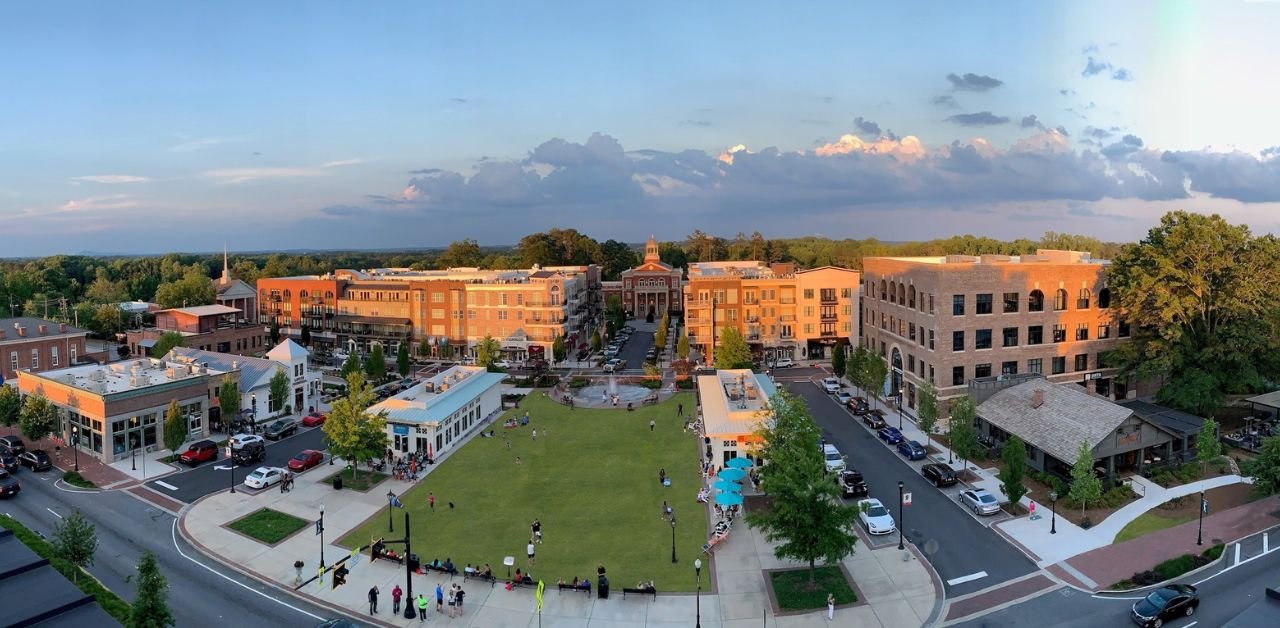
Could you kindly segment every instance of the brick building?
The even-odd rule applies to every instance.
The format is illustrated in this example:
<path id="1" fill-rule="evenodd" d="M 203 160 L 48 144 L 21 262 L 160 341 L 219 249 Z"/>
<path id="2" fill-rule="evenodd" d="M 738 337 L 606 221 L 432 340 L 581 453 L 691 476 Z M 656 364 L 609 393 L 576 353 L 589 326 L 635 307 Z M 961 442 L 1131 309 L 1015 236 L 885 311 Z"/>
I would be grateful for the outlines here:
<path id="1" fill-rule="evenodd" d="M 885 395 L 902 394 L 905 407 L 916 408 L 919 388 L 925 380 L 933 381 L 939 392 L 941 415 L 947 414 L 946 400 L 964 395 L 970 379 L 1035 372 L 1056 383 L 1080 383 L 1105 398 L 1125 399 L 1131 391 L 1114 379 L 1116 370 L 1103 367 L 1104 355 L 1130 334 L 1127 325 L 1113 318 L 1104 260 L 1093 260 L 1087 252 L 1040 250 L 1035 255 L 1009 256 L 994 255 L 897 258 L 867 258 L 863 260 L 863 344 L 890 363 Z"/>
<path id="2" fill-rule="evenodd" d="M 30 317 L 0 319 L 0 383 L 16 380 L 20 370 L 39 372 L 67 367 L 77 364 L 87 355 L 85 342 L 88 331 L 67 325 Z"/>
<path id="3" fill-rule="evenodd" d="M 641 265 L 622 272 L 619 281 L 616 294 L 620 297 L 624 309 L 629 315 L 642 318 L 652 315 L 659 320 L 666 311 L 678 316 L 683 310 L 683 272 L 679 269 L 662 262 L 659 255 L 659 246 L 654 237 L 650 236 L 645 246 L 645 253 Z"/>
<path id="4" fill-rule="evenodd" d="M 156 311 L 154 327 L 127 331 L 126 339 L 133 356 L 150 356 L 150 350 L 165 332 L 176 332 L 184 336 L 184 346 L 202 350 L 241 355 L 261 355 L 265 350 L 265 336 L 263 328 L 257 324 L 245 322 L 243 313 L 239 309 L 221 305 L 208 305 Z"/>

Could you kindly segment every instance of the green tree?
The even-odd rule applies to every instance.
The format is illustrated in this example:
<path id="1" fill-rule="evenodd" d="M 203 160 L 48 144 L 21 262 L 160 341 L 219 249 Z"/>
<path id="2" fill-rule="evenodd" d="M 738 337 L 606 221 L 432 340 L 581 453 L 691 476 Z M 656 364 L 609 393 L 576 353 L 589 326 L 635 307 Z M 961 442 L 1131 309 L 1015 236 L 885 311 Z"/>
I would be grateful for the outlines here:
<path id="1" fill-rule="evenodd" d="M 840 377 L 845 373 L 847 360 L 845 350 L 843 344 L 836 344 L 833 350 L 832 359 L 832 365 L 833 373 L 836 377 Z"/>
<path id="2" fill-rule="evenodd" d="M 480 265 L 483 259 L 484 255 L 476 240 L 470 238 L 452 242 L 437 260 L 437 264 L 444 268 L 467 267 L 476 267 Z"/>
<path id="3" fill-rule="evenodd" d="M 386 449 L 387 441 L 385 430 L 385 413 L 370 415 L 366 410 L 374 403 L 375 395 L 372 388 L 361 373 L 353 373 L 347 377 L 348 388 L 346 396 L 338 399 L 332 405 L 328 418 L 322 427 L 332 454 L 345 460 L 358 470 L 358 462 L 373 460 L 381 456 Z"/>
<path id="4" fill-rule="evenodd" d="M 431 346 L 427 337 L 420 338 L 417 348 L 418 356 L 422 358 L 425 358 L 431 355 Z"/>
<path id="5" fill-rule="evenodd" d="M 77 509 L 55 524 L 50 541 L 56 555 L 77 567 L 73 572 L 73 582 L 78 582 L 78 575 L 85 568 L 93 565 L 94 557 L 98 544 L 95 526 Z"/>
<path id="6" fill-rule="evenodd" d="M 134 601 L 131 607 L 127 628 L 165 628 L 175 625 L 175 620 L 167 604 L 168 583 L 160 570 L 153 555 L 148 551 L 143 553 L 138 566 L 136 579 L 137 591 Z"/>
<path id="7" fill-rule="evenodd" d="M 932 381 L 925 381 L 919 390 L 917 414 L 918 426 L 926 435 L 927 440 L 931 441 L 931 435 L 936 431 L 938 416 L 938 392 Z"/>
<path id="8" fill-rule="evenodd" d="M 287 403 L 290 383 L 286 370 L 282 368 L 278 368 L 269 381 L 269 400 L 268 411 L 272 413 L 281 411 Z"/>
<path id="9" fill-rule="evenodd" d="M 1101 483 L 1094 470 L 1094 459 L 1091 449 L 1086 442 L 1082 441 L 1078 450 L 1077 459 L 1071 469 L 1072 482 L 1068 494 L 1071 499 L 1080 503 L 1083 516 L 1089 502 L 1099 499 L 1101 495 Z"/>
<path id="10" fill-rule="evenodd" d="M 408 376 L 411 370 L 411 364 L 409 354 L 408 343 L 402 342 L 399 346 L 397 354 L 397 371 L 402 378 Z"/>
<path id="11" fill-rule="evenodd" d="M 564 361 L 567 355 L 567 351 L 564 337 L 562 335 L 556 334 L 552 344 L 552 355 L 554 364 Z"/>
<path id="12" fill-rule="evenodd" d="M 309 326 L 303 326 L 301 329 L 300 340 L 302 345 L 309 347 L 311 343 L 311 334 Z"/>
<path id="13" fill-rule="evenodd" d="M 949 442 L 951 450 L 964 461 L 965 465 L 978 454 L 978 437 L 974 422 L 976 414 L 976 408 L 971 397 L 963 396 L 952 401 L 950 406 L 949 437 Z"/>
<path id="14" fill-rule="evenodd" d="M 750 349 L 741 333 L 736 326 L 728 325 L 722 329 L 719 339 L 719 346 L 714 349 L 714 368 L 719 369 L 750 369 L 753 365 Z"/>
<path id="15" fill-rule="evenodd" d="M 4 385 L 0 385 L 0 425 L 7 427 L 11 427 L 18 424 L 22 409 L 22 401 L 20 393 L 15 387 Z"/>
<path id="16" fill-rule="evenodd" d="M 600 333 L 600 329 L 596 329 L 593 333 L 590 340 L 590 344 L 592 352 L 599 352 L 603 344 Z"/>
<path id="17" fill-rule="evenodd" d="M 1280 295 L 1280 245 L 1273 236 L 1253 237 L 1246 225 L 1230 225 L 1220 216 L 1177 211 L 1166 214 L 1141 242 L 1126 246 L 1106 271 L 1117 319 L 1130 325 L 1132 337 L 1115 351 L 1116 365 L 1140 378 L 1163 379 L 1156 401 L 1198 414 L 1207 415 L 1221 404 L 1224 394 L 1260 390 L 1280 375 L 1280 312 L 1274 306 Z"/>
<path id="18" fill-rule="evenodd" d="M 42 395 L 27 395 L 19 419 L 20 431 L 24 437 L 31 441 L 38 441 L 54 433 L 58 426 L 58 409 Z"/>
<path id="19" fill-rule="evenodd" d="M 198 269 L 190 269 L 180 279 L 163 283 L 158 286 L 155 297 L 157 304 L 164 308 L 192 307 L 213 304 L 216 297 L 216 292 L 210 277 Z"/>
<path id="20" fill-rule="evenodd" d="M 238 414 L 240 410 L 241 400 L 241 394 L 238 385 L 229 373 L 223 377 L 218 389 L 218 393 L 219 407 L 224 421 L 229 424 Z"/>
<path id="21" fill-rule="evenodd" d="M 375 386 L 381 383 L 385 379 L 387 371 L 385 357 L 381 343 L 373 343 L 365 362 L 364 369 L 367 376 L 371 383 Z"/>
<path id="22" fill-rule="evenodd" d="M 97 332 L 105 336 L 113 335 L 122 331 L 124 323 L 123 314 L 117 305 L 105 304 L 94 308 L 92 322 Z"/>
<path id="23" fill-rule="evenodd" d="M 347 377 L 353 373 L 360 372 L 362 368 L 358 356 L 354 353 L 348 354 L 348 356 L 342 367 L 341 372 L 344 378 Z"/>
<path id="24" fill-rule="evenodd" d="M 615 295 L 609 297 L 606 303 L 605 316 L 607 322 L 611 328 L 609 334 L 611 337 L 626 324 L 626 313 L 622 305 L 621 298 Z"/>
<path id="25" fill-rule="evenodd" d="M 490 335 L 487 334 L 476 347 L 477 365 L 485 367 L 492 372 L 496 371 L 497 367 L 493 365 L 500 357 L 500 343 Z"/>
<path id="26" fill-rule="evenodd" d="M 1280 436 L 1273 436 L 1265 439 L 1256 456 L 1251 460 L 1246 460 L 1241 463 L 1242 472 L 1245 476 L 1253 479 L 1253 493 L 1258 497 L 1273 495 L 1280 491 Z"/>
<path id="27" fill-rule="evenodd" d="M 1023 495 L 1027 494 L 1027 489 L 1023 482 L 1026 466 L 1027 453 L 1023 441 L 1014 434 L 1004 445 L 1002 455 L 1003 467 L 1000 471 L 1001 488 L 1011 503 L 1016 505 Z"/>
<path id="28" fill-rule="evenodd" d="M 853 551 L 858 540 L 854 528 L 857 517 L 856 508 L 844 504 L 839 495 L 839 490 L 827 474 L 821 451 L 817 446 L 822 434 L 811 417 L 803 400 L 783 391 L 770 398 L 771 416 L 762 418 L 756 432 L 764 443 L 757 452 L 767 463 L 768 472 L 763 474 L 762 487 L 772 498 L 772 507 L 766 511 L 748 513 L 748 521 L 763 532 L 766 539 L 775 544 L 774 553 L 777 558 L 798 560 L 809 564 L 810 584 L 814 583 L 814 570 L 817 560 L 836 565 Z"/>
<path id="29" fill-rule="evenodd" d="M 279 323 L 277 319 L 273 317 L 270 322 L 268 336 L 269 343 L 273 346 L 277 345 L 280 341 L 281 335 Z"/>
<path id="30" fill-rule="evenodd" d="M 98 267 L 95 279 L 86 290 L 84 295 L 87 300 L 97 304 L 116 304 L 130 300 L 127 289 L 123 283 L 111 280 L 106 268 Z"/>
<path id="31" fill-rule="evenodd" d="M 849 382 L 859 389 L 866 392 L 865 385 L 867 368 L 872 355 L 862 344 L 858 344 L 846 359 L 844 375 Z"/>
<path id="32" fill-rule="evenodd" d="M 871 354 L 869 360 L 867 360 L 865 368 L 865 390 L 871 397 L 873 401 L 883 392 L 888 374 L 888 367 L 887 363 L 884 359 Z"/>
<path id="33" fill-rule="evenodd" d="M 172 331 L 166 331 L 161 334 L 151 349 L 150 354 L 151 357 L 162 358 L 168 354 L 173 348 L 185 346 L 185 339 L 180 332 Z"/>
<path id="34" fill-rule="evenodd" d="M 189 434 L 189 428 L 187 418 L 181 414 L 176 398 L 170 402 L 166 411 L 163 428 L 163 439 L 165 447 L 173 452 L 178 453 L 181 446 Z"/>
<path id="35" fill-rule="evenodd" d="M 659 325 L 655 333 L 655 347 L 658 351 L 660 355 L 666 348 L 667 332 L 665 326 Z"/>
<path id="36" fill-rule="evenodd" d="M 688 337 L 686 333 L 681 333 L 677 342 L 676 349 L 676 353 L 680 360 L 687 360 L 688 358 L 690 349 Z"/>
<path id="37" fill-rule="evenodd" d="M 1202 427 L 1197 437 L 1196 443 L 1198 460 L 1202 463 L 1202 476 L 1207 470 L 1207 465 L 1222 454 L 1222 445 L 1218 437 L 1219 425 L 1212 417 L 1202 422 Z"/>

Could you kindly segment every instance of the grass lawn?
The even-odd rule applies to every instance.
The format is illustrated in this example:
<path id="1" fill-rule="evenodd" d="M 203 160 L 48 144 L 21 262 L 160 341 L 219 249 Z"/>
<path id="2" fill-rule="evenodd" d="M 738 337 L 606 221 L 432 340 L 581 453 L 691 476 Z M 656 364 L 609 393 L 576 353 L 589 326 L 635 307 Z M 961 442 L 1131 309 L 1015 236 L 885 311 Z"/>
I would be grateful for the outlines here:
<path id="1" fill-rule="evenodd" d="M 1124 527 L 1117 535 L 1113 542 L 1118 543 L 1133 539 L 1149 533 L 1179 525 L 1195 519 L 1192 515 L 1182 516 L 1165 516 L 1158 514 L 1154 511 L 1150 511 L 1139 516 Z"/>
<path id="2" fill-rule="evenodd" d="M 816 586 L 810 586 L 808 569 L 769 572 L 779 608 L 783 610 L 800 610 L 826 607 L 828 594 L 833 594 L 837 605 L 854 603 L 858 600 L 839 566 L 825 566 L 815 568 L 814 575 Z"/>
<path id="3" fill-rule="evenodd" d="M 529 396 L 503 417 L 530 414 L 530 425 L 505 431 L 500 418 L 492 425 L 499 438 L 474 438 L 431 471 L 425 480 L 400 497 L 411 514 L 413 551 L 425 561 L 450 558 L 457 565 L 490 563 L 496 575 L 505 577 L 504 556 L 516 557 L 515 565 L 550 584 L 575 577 L 593 577 L 598 564 L 605 564 L 614 590 L 632 586 L 640 580 L 653 580 L 659 591 L 694 591 L 693 563 L 707 537 L 706 508 L 694 500 L 700 484 L 699 439 L 682 430 L 683 421 L 676 417 L 676 404 L 694 407 L 693 394 L 681 393 L 666 402 L 628 412 L 621 409 L 572 409 L 553 403 L 540 392 Z M 386 535 L 386 513 L 381 511 L 339 542 L 349 548 Z M 532 520 L 541 520 L 544 543 L 537 546 L 536 563 L 531 569 L 525 554 Z M 671 562 L 672 526 L 659 515 L 665 499 L 675 510 L 677 565 Z M 664 489 L 657 480 L 659 469 L 664 468 L 673 485 Z M 435 512 L 427 510 L 427 492 L 435 494 Z M 657 431 L 649 432 L 650 419 L 657 421 Z M 532 440 L 531 428 L 538 429 L 538 440 Z M 402 518 L 397 512 L 397 537 Z"/>
<path id="4" fill-rule="evenodd" d="M 339 472 L 326 477 L 323 482 L 332 485 L 334 477 L 342 476 L 343 490 L 354 490 L 365 492 L 385 480 L 389 475 L 382 473 L 373 472 L 366 467 L 353 474 L 352 469 L 348 467 Z"/>
<path id="5" fill-rule="evenodd" d="M 83 477 L 80 473 L 73 471 L 66 471 L 63 476 L 63 480 L 67 483 L 80 488 L 84 488 L 88 489 L 97 488 L 93 482 Z"/>
<path id="6" fill-rule="evenodd" d="M 269 545 L 274 545 L 285 539 L 302 528 L 308 525 L 307 521 L 294 516 L 267 508 L 263 508 L 229 524 L 230 528 Z"/>

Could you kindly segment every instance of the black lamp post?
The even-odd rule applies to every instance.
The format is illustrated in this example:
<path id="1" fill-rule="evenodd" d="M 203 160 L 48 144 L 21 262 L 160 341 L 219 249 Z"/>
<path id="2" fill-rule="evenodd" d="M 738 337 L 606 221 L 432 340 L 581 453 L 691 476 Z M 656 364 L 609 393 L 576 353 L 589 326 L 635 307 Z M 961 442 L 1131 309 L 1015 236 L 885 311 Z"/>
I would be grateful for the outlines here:
<path id="1" fill-rule="evenodd" d="M 1197 544 L 1198 546 L 1203 544 L 1202 540 L 1203 526 L 1203 516 L 1207 508 L 1207 502 L 1205 498 L 1205 492 L 1201 489 L 1200 494 L 1199 520 L 1197 538 Z"/>
<path id="2" fill-rule="evenodd" d="M 388 512 L 389 532 L 394 532 L 393 515 L 392 516 L 393 511 L 392 508 L 395 495 L 391 490 L 388 490 L 387 496 L 388 500 Z"/>
<path id="3" fill-rule="evenodd" d="M 899 431 L 901 432 L 903 428 L 903 389 L 899 389 L 897 392 L 897 396 L 898 398 L 897 403 L 899 410 Z"/>
<path id="4" fill-rule="evenodd" d="M 702 564 L 700 558 L 694 560 L 696 588 L 696 623 L 695 628 L 701 628 L 700 621 L 700 571 Z"/>
<path id="5" fill-rule="evenodd" d="M 73 435 L 74 441 L 73 443 L 75 472 L 79 471 L 78 463 L 79 433 L 79 425 L 73 425 Z"/>
<path id="6" fill-rule="evenodd" d="M 230 465 L 230 493 L 235 493 L 235 479 L 234 472 L 236 465 L 234 458 L 234 453 L 231 441 L 228 441 L 227 449 L 228 453 L 228 461 Z"/>
<path id="7" fill-rule="evenodd" d="M 671 561 L 673 564 L 677 562 L 676 548 L 675 544 L 676 536 L 676 521 L 674 513 L 672 513 L 671 521 L 672 535 L 672 548 Z"/>
<path id="8" fill-rule="evenodd" d="M 1058 497 L 1056 491 L 1051 491 L 1048 496 L 1051 502 L 1051 534 L 1056 534 L 1056 501 Z"/>
<path id="9" fill-rule="evenodd" d="M 136 446 L 134 446 L 132 442 L 133 437 L 130 433 L 129 440 L 131 448 L 131 470 L 137 471 L 136 462 Z"/>
<path id="10" fill-rule="evenodd" d="M 324 556 L 324 524 L 323 520 L 325 508 L 323 502 L 319 506 L 319 511 L 320 515 L 318 524 L 320 539 L 320 564 L 323 569 L 326 564 Z"/>
<path id="11" fill-rule="evenodd" d="M 905 548 L 903 541 L 903 528 L 905 524 L 903 504 L 904 484 L 902 481 L 898 481 L 899 497 L 899 520 L 898 522 L 899 538 L 898 550 L 904 550 Z"/>

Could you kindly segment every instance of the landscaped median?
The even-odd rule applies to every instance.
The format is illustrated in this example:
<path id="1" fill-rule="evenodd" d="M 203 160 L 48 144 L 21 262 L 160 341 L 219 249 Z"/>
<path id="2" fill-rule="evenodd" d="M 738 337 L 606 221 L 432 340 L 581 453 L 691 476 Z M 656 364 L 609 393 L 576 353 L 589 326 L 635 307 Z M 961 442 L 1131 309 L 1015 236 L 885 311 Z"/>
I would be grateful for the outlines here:
<path id="1" fill-rule="evenodd" d="M 1130 590 L 1155 585 L 1175 579 L 1187 573 L 1218 560 L 1224 550 L 1224 544 L 1217 544 L 1199 554 L 1186 554 L 1163 561 L 1150 570 L 1135 573 L 1132 577 L 1112 585 L 1110 590 Z"/>
<path id="2" fill-rule="evenodd" d="M 815 567 L 812 582 L 808 568 L 768 571 L 769 582 L 778 608 L 784 611 L 794 611 L 827 608 L 827 594 L 833 595 L 837 606 L 856 603 L 858 599 L 847 578 L 843 569 L 838 565 Z"/>
<path id="3" fill-rule="evenodd" d="M 342 488 L 365 492 L 376 486 L 387 478 L 387 474 L 375 472 L 367 469 L 362 471 L 349 466 L 336 473 L 332 474 L 324 479 L 323 483 L 333 484 L 335 478 L 341 478 Z"/>
<path id="4" fill-rule="evenodd" d="M 308 525 L 307 521 L 289 514 L 267 508 L 263 508 L 226 525 L 230 528 L 265 544 L 274 546 Z"/>

